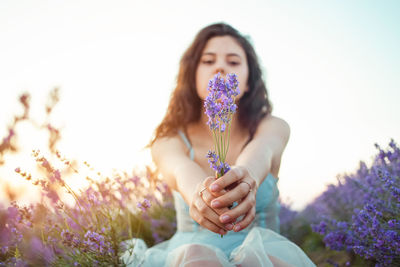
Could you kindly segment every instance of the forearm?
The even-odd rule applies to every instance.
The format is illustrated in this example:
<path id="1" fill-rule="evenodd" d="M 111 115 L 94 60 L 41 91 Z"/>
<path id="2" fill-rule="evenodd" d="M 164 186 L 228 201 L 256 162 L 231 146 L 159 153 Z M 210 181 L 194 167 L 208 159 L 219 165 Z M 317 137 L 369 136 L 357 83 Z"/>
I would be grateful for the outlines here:
<path id="1" fill-rule="evenodd" d="M 159 171 L 170 188 L 173 190 L 179 191 L 188 205 L 190 205 L 193 197 L 193 195 L 199 182 L 203 182 L 207 175 L 198 164 L 189 158 L 184 151 L 184 146 L 178 137 L 172 137 L 170 138 L 162 138 L 154 143 L 151 150 L 153 159 Z"/>
<path id="2" fill-rule="evenodd" d="M 192 161 L 184 164 L 178 165 L 174 170 L 174 175 L 176 183 L 177 190 L 180 192 L 186 203 L 190 206 L 194 194 L 196 190 L 196 186 L 200 183 L 203 182 L 207 175 L 199 165 Z"/>
<path id="3" fill-rule="evenodd" d="M 235 165 L 245 167 L 251 175 L 256 181 L 257 187 L 263 182 L 265 178 L 271 170 L 273 155 L 273 150 L 266 143 L 262 144 L 256 143 L 250 143 L 246 148 L 239 156 L 236 161 Z"/>

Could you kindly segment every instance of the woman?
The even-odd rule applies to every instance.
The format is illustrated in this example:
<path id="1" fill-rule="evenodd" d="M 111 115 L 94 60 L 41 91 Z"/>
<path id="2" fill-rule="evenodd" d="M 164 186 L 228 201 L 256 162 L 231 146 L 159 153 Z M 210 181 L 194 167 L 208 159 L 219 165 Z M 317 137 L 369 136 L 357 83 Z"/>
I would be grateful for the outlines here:
<path id="1" fill-rule="evenodd" d="M 127 262 L 132 258 L 146 266 L 315 266 L 294 243 L 279 235 L 279 205 L 277 201 L 279 193 L 276 185 L 282 154 L 288 141 L 290 130 L 288 124 L 283 120 L 271 115 L 272 109 L 255 51 L 249 42 L 235 29 L 225 23 L 219 23 L 208 26 L 201 30 L 181 59 L 176 88 L 173 92 L 166 115 L 155 131 L 155 136 L 150 145 L 153 159 L 163 177 L 173 191 L 177 216 L 177 232 L 172 238 L 141 253 L 139 251 L 143 244 L 137 241 L 133 257 L 127 251 L 123 258 Z M 217 180 L 207 161 L 206 154 L 213 145 L 212 135 L 206 123 L 208 118 L 204 112 L 203 102 L 208 93 L 207 88 L 208 83 L 219 72 L 223 77 L 229 73 L 235 73 L 238 78 L 240 94 L 236 97 L 238 109 L 232 120 L 229 149 L 226 161 L 233 168 Z M 230 209 L 232 203 L 238 204 Z"/>

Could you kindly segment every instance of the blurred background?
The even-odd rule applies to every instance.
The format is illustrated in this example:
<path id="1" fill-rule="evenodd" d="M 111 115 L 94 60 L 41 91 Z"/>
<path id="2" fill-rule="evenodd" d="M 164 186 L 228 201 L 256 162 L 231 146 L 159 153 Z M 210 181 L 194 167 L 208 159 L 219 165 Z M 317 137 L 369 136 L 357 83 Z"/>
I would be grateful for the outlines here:
<path id="1" fill-rule="evenodd" d="M 385 147 L 391 138 L 399 139 L 400 123 L 400 26 L 400 3 L 396 1 L 293 1 L 203 1 L 196 3 L 185 1 L 42 1 L 22 1 L 2 0 L 0 4 L 0 138 L 6 137 L 14 115 L 24 112 L 17 98 L 25 92 L 31 94 L 30 116 L 38 121 L 46 120 L 45 105 L 50 91 L 55 87 L 59 88 L 59 100 L 49 119 L 62 135 L 56 147 L 67 157 L 90 162 L 94 168 L 104 173 L 111 173 L 113 169 L 130 171 L 150 163 L 149 152 L 143 148 L 149 140 L 154 129 L 163 117 L 171 92 L 174 87 L 180 58 L 198 31 L 209 24 L 222 21 L 230 24 L 249 37 L 257 52 L 264 71 L 264 76 L 274 108 L 273 114 L 286 120 L 291 127 L 291 137 L 281 163 L 279 187 L 283 199 L 292 202 L 292 207 L 299 210 L 321 193 L 329 183 L 335 183 L 337 174 L 354 171 L 362 160 L 370 164 L 376 151 L 374 142 Z M 34 199 L 30 183 L 22 180 L 13 170 L 18 167 L 28 169 L 35 164 L 30 151 L 47 147 L 47 133 L 37 131 L 30 123 L 17 126 L 19 153 L 5 155 L 5 164 L 0 167 L 0 202 L 5 200 L 5 187 L 20 193 L 20 200 Z"/>

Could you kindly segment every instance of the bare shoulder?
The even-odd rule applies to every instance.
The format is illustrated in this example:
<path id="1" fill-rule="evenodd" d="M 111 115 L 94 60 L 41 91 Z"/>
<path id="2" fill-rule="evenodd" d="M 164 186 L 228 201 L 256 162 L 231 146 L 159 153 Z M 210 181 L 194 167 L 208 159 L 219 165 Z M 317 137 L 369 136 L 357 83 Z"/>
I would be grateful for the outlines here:
<path id="1" fill-rule="evenodd" d="M 156 140 L 151 147 L 151 153 L 153 158 L 156 162 L 158 158 L 159 159 L 165 157 L 166 155 L 171 156 L 177 156 L 182 155 L 182 157 L 185 153 L 185 146 L 181 139 L 178 135 L 174 135 L 176 136 L 167 137 L 163 137 Z"/>
<path id="2" fill-rule="evenodd" d="M 272 115 L 267 115 L 269 116 L 264 117 L 258 126 L 256 134 L 264 137 L 267 136 L 280 136 L 282 139 L 282 141 L 287 142 L 289 138 L 290 134 L 290 127 L 288 123 L 283 119 Z"/>
<path id="3" fill-rule="evenodd" d="M 271 173 L 277 177 L 279 171 L 281 160 L 282 155 L 288 143 L 290 134 L 290 128 L 288 123 L 283 119 L 272 115 L 268 115 L 261 121 L 257 129 L 255 137 L 259 139 L 260 143 L 265 144 L 271 149 L 272 153 L 272 160 Z"/>

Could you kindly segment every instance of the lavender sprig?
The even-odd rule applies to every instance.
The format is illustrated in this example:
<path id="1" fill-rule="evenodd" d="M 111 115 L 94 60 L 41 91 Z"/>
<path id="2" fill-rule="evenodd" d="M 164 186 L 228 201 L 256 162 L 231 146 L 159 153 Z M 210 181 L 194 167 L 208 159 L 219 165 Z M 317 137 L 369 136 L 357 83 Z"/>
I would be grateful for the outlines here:
<path id="1" fill-rule="evenodd" d="M 237 74 L 226 74 L 226 80 L 224 80 L 218 72 L 213 79 L 209 81 L 208 89 L 209 93 L 204 102 L 205 114 L 207 114 L 208 118 L 207 124 L 212 132 L 214 141 L 214 151 L 210 150 L 207 155 L 208 161 L 210 163 L 210 167 L 216 171 L 217 179 L 230 170 L 230 166 L 225 161 L 229 146 L 231 123 L 233 115 L 237 111 L 237 106 L 235 103 L 235 98 L 240 92 L 238 87 Z"/>

